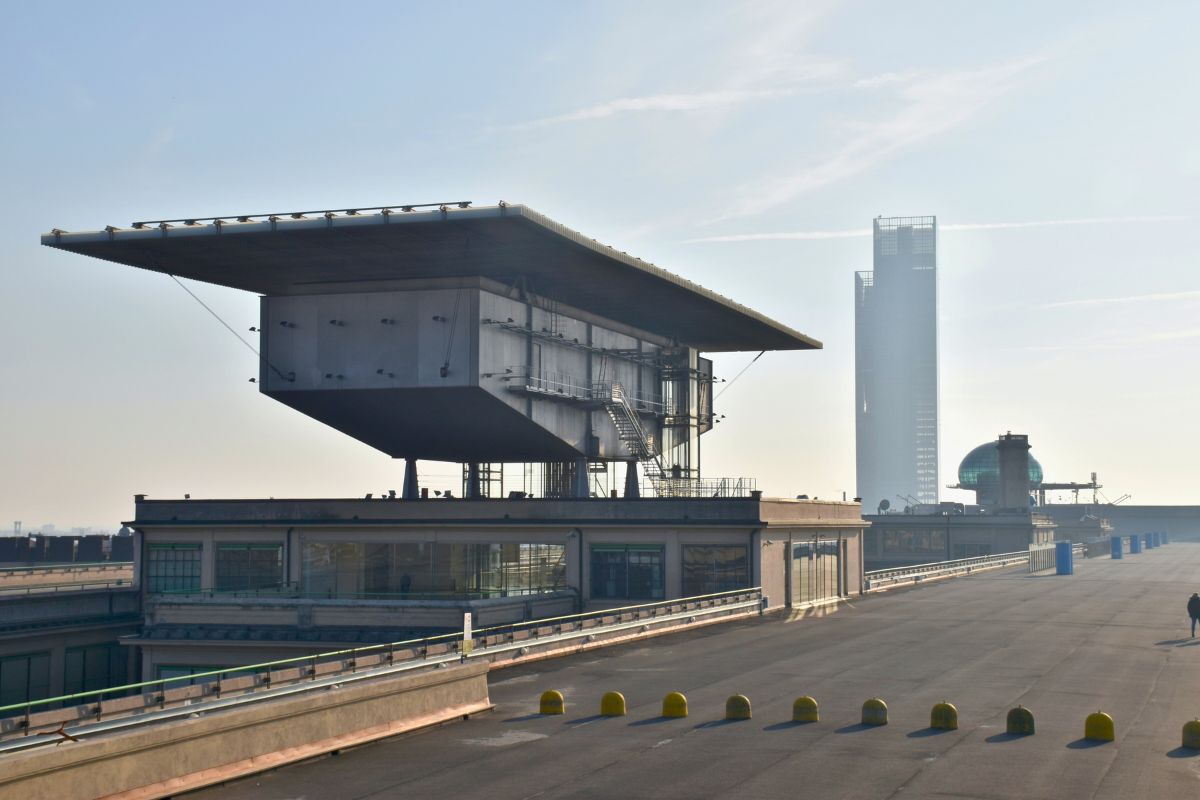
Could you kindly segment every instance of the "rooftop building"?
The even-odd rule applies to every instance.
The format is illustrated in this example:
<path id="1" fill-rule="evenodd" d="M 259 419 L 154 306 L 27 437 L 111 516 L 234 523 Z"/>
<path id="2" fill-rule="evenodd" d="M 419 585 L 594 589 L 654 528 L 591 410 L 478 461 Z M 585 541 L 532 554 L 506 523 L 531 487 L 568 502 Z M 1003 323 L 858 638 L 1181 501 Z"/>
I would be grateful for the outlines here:
<path id="1" fill-rule="evenodd" d="M 479 626 L 761 586 L 766 609 L 831 604 L 862 589 L 862 521 L 858 503 L 763 499 L 751 479 L 712 479 L 700 473 L 700 437 L 715 427 L 712 363 L 703 352 L 814 349 L 820 342 L 673 274 L 576 233 L 520 205 L 475 208 L 458 203 L 152 221 L 89 233 L 52 232 L 41 240 L 49 247 L 261 294 L 259 385 L 263 394 L 408 463 L 401 497 L 346 499 L 157 500 L 137 495 L 131 527 L 144 613 L 143 631 L 123 641 L 140 651 L 145 678 L 175 677 L 274 658 L 457 628 L 467 613 Z M 416 477 L 417 459 L 462 463 L 465 498 L 427 498 Z M 538 472 L 536 489 L 508 493 L 492 476 L 514 461 Z M 612 486 L 611 470 L 626 464 L 623 498 Z M 649 480 L 644 497 L 637 469 Z"/>

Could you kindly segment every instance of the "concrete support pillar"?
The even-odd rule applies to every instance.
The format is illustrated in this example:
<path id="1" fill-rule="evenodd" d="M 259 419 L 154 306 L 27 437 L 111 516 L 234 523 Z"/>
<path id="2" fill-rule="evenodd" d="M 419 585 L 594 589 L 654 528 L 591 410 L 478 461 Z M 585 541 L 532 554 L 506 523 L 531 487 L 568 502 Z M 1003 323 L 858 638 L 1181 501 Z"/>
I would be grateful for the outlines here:
<path id="1" fill-rule="evenodd" d="M 481 496 L 480 483 L 480 470 L 479 463 L 475 462 L 468 463 L 468 472 L 464 495 L 465 499 L 477 499 Z"/>
<path id="2" fill-rule="evenodd" d="M 590 497 L 590 484 L 587 457 L 575 459 L 575 466 L 572 478 L 572 497 L 585 499 Z"/>
<path id="3" fill-rule="evenodd" d="M 417 469 L 417 460 L 409 457 L 406 461 L 402 498 L 405 500 L 415 500 L 419 498 L 419 491 Z"/>
<path id="4" fill-rule="evenodd" d="M 636 461 L 632 460 L 627 462 L 627 466 L 625 479 L 624 496 L 625 499 L 640 499 L 640 488 L 637 465 Z"/>

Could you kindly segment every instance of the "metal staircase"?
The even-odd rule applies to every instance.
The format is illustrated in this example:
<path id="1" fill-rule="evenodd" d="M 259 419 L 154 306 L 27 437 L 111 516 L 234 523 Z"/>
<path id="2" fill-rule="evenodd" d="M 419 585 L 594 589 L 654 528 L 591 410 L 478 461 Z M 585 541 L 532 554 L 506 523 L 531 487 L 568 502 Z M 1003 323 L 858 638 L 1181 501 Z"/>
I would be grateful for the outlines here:
<path id="1" fill-rule="evenodd" d="M 623 386 L 617 382 L 593 384 L 593 396 L 600 400 L 618 432 L 618 436 L 632 455 L 642 464 L 644 474 L 651 480 L 656 482 L 663 478 L 663 470 L 658 449 L 653 436 L 647 434 L 643 428 L 637 411 L 631 404 Z"/>

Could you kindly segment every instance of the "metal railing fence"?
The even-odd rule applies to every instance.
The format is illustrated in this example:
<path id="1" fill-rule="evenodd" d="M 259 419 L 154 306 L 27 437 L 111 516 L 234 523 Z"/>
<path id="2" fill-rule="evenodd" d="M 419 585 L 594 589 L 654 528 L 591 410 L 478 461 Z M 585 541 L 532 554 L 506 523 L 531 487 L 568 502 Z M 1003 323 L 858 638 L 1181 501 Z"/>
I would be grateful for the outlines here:
<path id="1" fill-rule="evenodd" d="M 57 584 L 30 584 L 7 587 L 0 585 L 0 596 L 15 596 L 54 593 L 60 593 L 114 589 L 122 589 L 131 590 L 135 588 L 131 579 L 118 579 L 118 580 L 78 582 Z"/>
<path id="2" fill-rule="evenodd" d="M 651 481 L 656 496 L 668 498 L 744 498 L 751 497 L 756 488 L 755 478 L 725 478 L 715 479 L 683 478 L 677 479 L 667 476 Z"/>
<path id="3" fill-rule="evenodd" d="M 864 582 L 865 592 L 908 583 L 915 583 L 931 578 L 959 574 L 966 574 L 983 569 L 990 569 L 1028 562 L 1028 551 L 1018 551 L 1007 553 L 942 561 L 869 571 L 864 573 Z"/>
<path id="4" fill-rule="evenodd" d="M 1030 550 L 943 561 L 869 571 L 864 573 L 864 591 L 869 592 L 902 585 L 919 583 L 925 580 L 970 574 L 980 571 L 1030 563 Z M 1086 545 L 1077 544 L 1072 547 L 1075 556 L 1086 555 Z M 1052 558 L 1054 553 L 1052 545 L 1048 551 Z"/>
<path id="5" fill-rule="evenodd" d="M 1032 573 L 1052 569 L 1056 566 L 1056 545 L 1052 543 L 1030 545 L 1028 559 L 1028 571 Z"/>
<path id="6" fill-rule="evenodd" d="M 373 600 L 388 601 L 412 601 L 457 602 L 496 599 L 527 599 L 540 596 L 544 597 L 561 592 L 571 592 L 578 596 L 577 588 L 563 585 L 522 587 L 449 592 L 424 592 L 420 591 L 400 592 L 306 592 L 301 590 L 298 583 L 293 583 L 250 588 L 236 588 L 178 589 L 147 592 L 149 598 L 185 599 L 190 598 L 215 599 L 285 599 L 351 601 Z"/>
<path id="7" fill-rule="evenodd" d="M 7 576 L 49 571 L 57 571 L 67 573 L 98 570 L 103 572 L 122 571 L 132 568 L 133 562 L 129 561 L 107 562 L 49 563 L 38 565 L 0 568 L 0 580 Z"/>
<path id="8" fill-rule="evenodd" d="M 203 694 L 220 698 L 226 681 L 243 679 L 232 691 L 246 693 L 382 669 L 408 669 L 451 661 L 527 652 L 527 648 L 637 628 L 645 632 L 651 624 L 670 622 L 694 623 L 697 617 L 720 613 L 761 609 L 761 587 L 737 590 L 500 625 L 469 631 L 462 631 L 395 642 L 357 647 L 141 682 L 0 706 L 0 722 L 18 720 L 0 730 L 0 740 L 15 733 L 25 737 L 34 733 L 30 721 L 33 714 L 61 707 L 82 709 L 88 719 L 98 721 L 105 715 L 105 702 L 142 694 L 147 704 L 106 714 L 144 714 L 147 706 L 162 710 L 171 705 L 193 705 L 197 696 L 186 691 L 173 698 L 167 693 L 204 684 Z M 51 729 L 63 723 L 56 720 L 45 723 Z"/>

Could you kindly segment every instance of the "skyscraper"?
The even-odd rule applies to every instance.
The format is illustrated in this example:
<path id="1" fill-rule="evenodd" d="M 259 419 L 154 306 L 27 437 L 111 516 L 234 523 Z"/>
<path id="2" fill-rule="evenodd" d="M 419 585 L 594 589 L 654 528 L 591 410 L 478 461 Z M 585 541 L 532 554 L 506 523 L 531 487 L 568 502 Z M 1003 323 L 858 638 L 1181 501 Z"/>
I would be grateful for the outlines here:
<path id="1" fill-rule="evenodd" d="M 875 218 L 873 227 L 874 269 L 855 274 L 856 453 L 857 491 L 868 514 L 874 512 L 885 499 L 889 505 L 938 502 L 938 381 L 937 364 L 936 217 Z"/>

